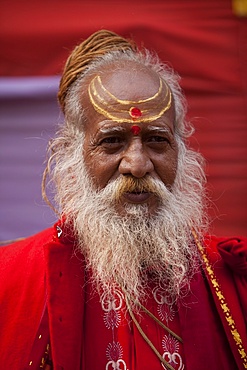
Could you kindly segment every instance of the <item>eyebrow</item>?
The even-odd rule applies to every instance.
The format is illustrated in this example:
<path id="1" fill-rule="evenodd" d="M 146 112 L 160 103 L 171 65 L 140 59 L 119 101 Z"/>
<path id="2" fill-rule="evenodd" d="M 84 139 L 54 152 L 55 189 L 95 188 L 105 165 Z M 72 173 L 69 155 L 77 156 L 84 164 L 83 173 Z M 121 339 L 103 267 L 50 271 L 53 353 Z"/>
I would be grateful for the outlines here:
<path id="1" fill-rule="evenodd" d="M 112 127 L 103 127 L 99 129 L 99 133 L 100 132 L 104 134 L 118 132 L 122 132 L 126 131 L 126 128 L 125 128 L 121 126 L 116 126 Z"/>
<path id="2" fill-rule="evenodd" d="M 149 125 L 148 124 L 147 129 L 151 131 L 156 131 L 161 133 L 161 132 L 165 133 L 169 133 L 169 134 L 171 133 L 169 129 L 167 128 L 162 127 L 158 126 Z"/>
<path id="3" fill-rule="evenodd" d="M 105 134 L 117 132 L 124 132 L 126 131 L 126 127 L 120 126 L 116 125 L 118 126 L 105 127 L 101 127 L 99 130 L 99 132 Z M 166 133 L 171 134 L 171 132 L 168 128 L 157 126 L 149 125 L 148 124 L 147 129 L 153 132 Z"/>

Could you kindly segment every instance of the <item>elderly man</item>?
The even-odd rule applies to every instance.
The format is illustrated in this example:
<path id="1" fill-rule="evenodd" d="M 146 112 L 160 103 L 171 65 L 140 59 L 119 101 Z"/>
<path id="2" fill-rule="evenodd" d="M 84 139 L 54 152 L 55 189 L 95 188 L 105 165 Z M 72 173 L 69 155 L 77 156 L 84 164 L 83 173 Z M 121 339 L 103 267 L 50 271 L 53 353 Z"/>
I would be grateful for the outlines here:
<path id="1" fill-rule="evenodd" d="M 0 362 L 3 369 L 111 370 L 170 369 L 230 370 L 247 368 L 247 340 L 246 333 L 247 311 L 246 285 L 247 269 L 247 242 L 242 238 L 218 239 L 207 234 L 208 223 L 205 209 L 204 178 L 201 156 L 187 147 L 186 138 L 193 132 L 185 119 L 186 107 L 176 74 L 146 50 L 140 52 L 133 43 L 109 31 L 98 31 L 74 50 L 66 63 L 59 90 L 59 100 L 65 115 L 65 122 L 50 145 L 50 156 L 44 176 L 44 193 L 48 178 L 55 185 L 55 206 L 58 210 L 60 220 L 55 227 L 1 249 L 2 269 L 0 324 L 1 332 Z"/>

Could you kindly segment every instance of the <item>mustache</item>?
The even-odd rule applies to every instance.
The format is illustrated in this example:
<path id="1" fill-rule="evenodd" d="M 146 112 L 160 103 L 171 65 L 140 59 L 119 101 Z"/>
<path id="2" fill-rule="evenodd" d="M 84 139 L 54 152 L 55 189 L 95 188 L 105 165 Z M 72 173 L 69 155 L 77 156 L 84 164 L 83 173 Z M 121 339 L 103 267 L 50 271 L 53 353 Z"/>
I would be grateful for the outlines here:
<path id="1" fill-rule="evenodd" d="M 152 193 L 158 197 L 162 199 L 162 198 L 166 198 L 168 193 L 170 192 L 161 180 L 155 179 L 148 175 L 143 178 L 136 178 L 129 175 L 121 175 L 118 179 L 114 180 L 106 186 L 110 192 L 111 190 L 111 198 L 116 199 L 114 200 L 119 200 L 123 194 L 129 192 L 144 193 Z"/>

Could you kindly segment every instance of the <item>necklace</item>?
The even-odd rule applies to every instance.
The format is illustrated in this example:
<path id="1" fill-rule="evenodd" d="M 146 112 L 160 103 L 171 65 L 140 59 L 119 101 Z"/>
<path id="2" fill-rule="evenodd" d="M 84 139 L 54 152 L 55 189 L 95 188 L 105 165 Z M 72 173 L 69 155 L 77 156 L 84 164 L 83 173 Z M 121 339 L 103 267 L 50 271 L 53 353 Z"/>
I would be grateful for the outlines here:
<path id="1" fill-rule="evenodd" d="M 170 370 L 174 370 L 174 369 L 163 357 L 159 352 L 152 342 L 147 336 L 144 332 L 135 316 L 135 315 L 131 307 L 129 300 L 125 293 L 126 301 L 126 305 L 129 312 L 131 318 L 139 332 L 143 338 L 153 351 L 159 359 L 160 360 L 162 364 L 164 364 L 166 368 Z M 179 336 L 169 328 L 163 323 L 145 307 L 139 302 L 136 302 L 132 301 L 135 303 L 149 316 L 165 330 L 174 337 L 181 343 L 183 343 L 182 338 Z"/>

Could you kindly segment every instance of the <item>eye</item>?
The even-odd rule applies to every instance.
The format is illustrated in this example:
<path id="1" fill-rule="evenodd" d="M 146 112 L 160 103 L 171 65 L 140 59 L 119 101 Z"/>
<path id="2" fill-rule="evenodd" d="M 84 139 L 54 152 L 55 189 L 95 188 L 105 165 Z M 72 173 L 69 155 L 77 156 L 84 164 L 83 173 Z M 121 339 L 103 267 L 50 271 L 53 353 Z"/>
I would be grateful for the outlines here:
<path id="1" fill-rule="evenodd" d="M 104 138 L 101 139 L 98 144 L 98 147 L 100 147 L 108 153 L 114 153 L 120 150 L 124 144 L 124 140 L 123 137 L 114 135 L 115 136 L 108 136 Z"/>
<path id="2" fill-rule="evenodd" d="M 168 150 L 169 146 L 171 143 L 169 139 L 166 135 L 158 134 L 154 134 L 149 136 L 146 138 L 146 145 L 152 150 L 156 152 L 162 153 Z"/>
<path id="3" fill-rule="evenodd" d="M 148 142 L 153 143 L 168 143 L 169 141 L 166 137 L 158 135 L 153 135 L 155 136 L 150 136 L 147 140 Z"/>
<path id="4" fill-rule="evenodd" d="M 115 136 L 111 137 L 109 137 L 105 138 L 100 141 L 100 145 L 109 144 L 118 144 L 122 142 L 122 138 Z"/>

